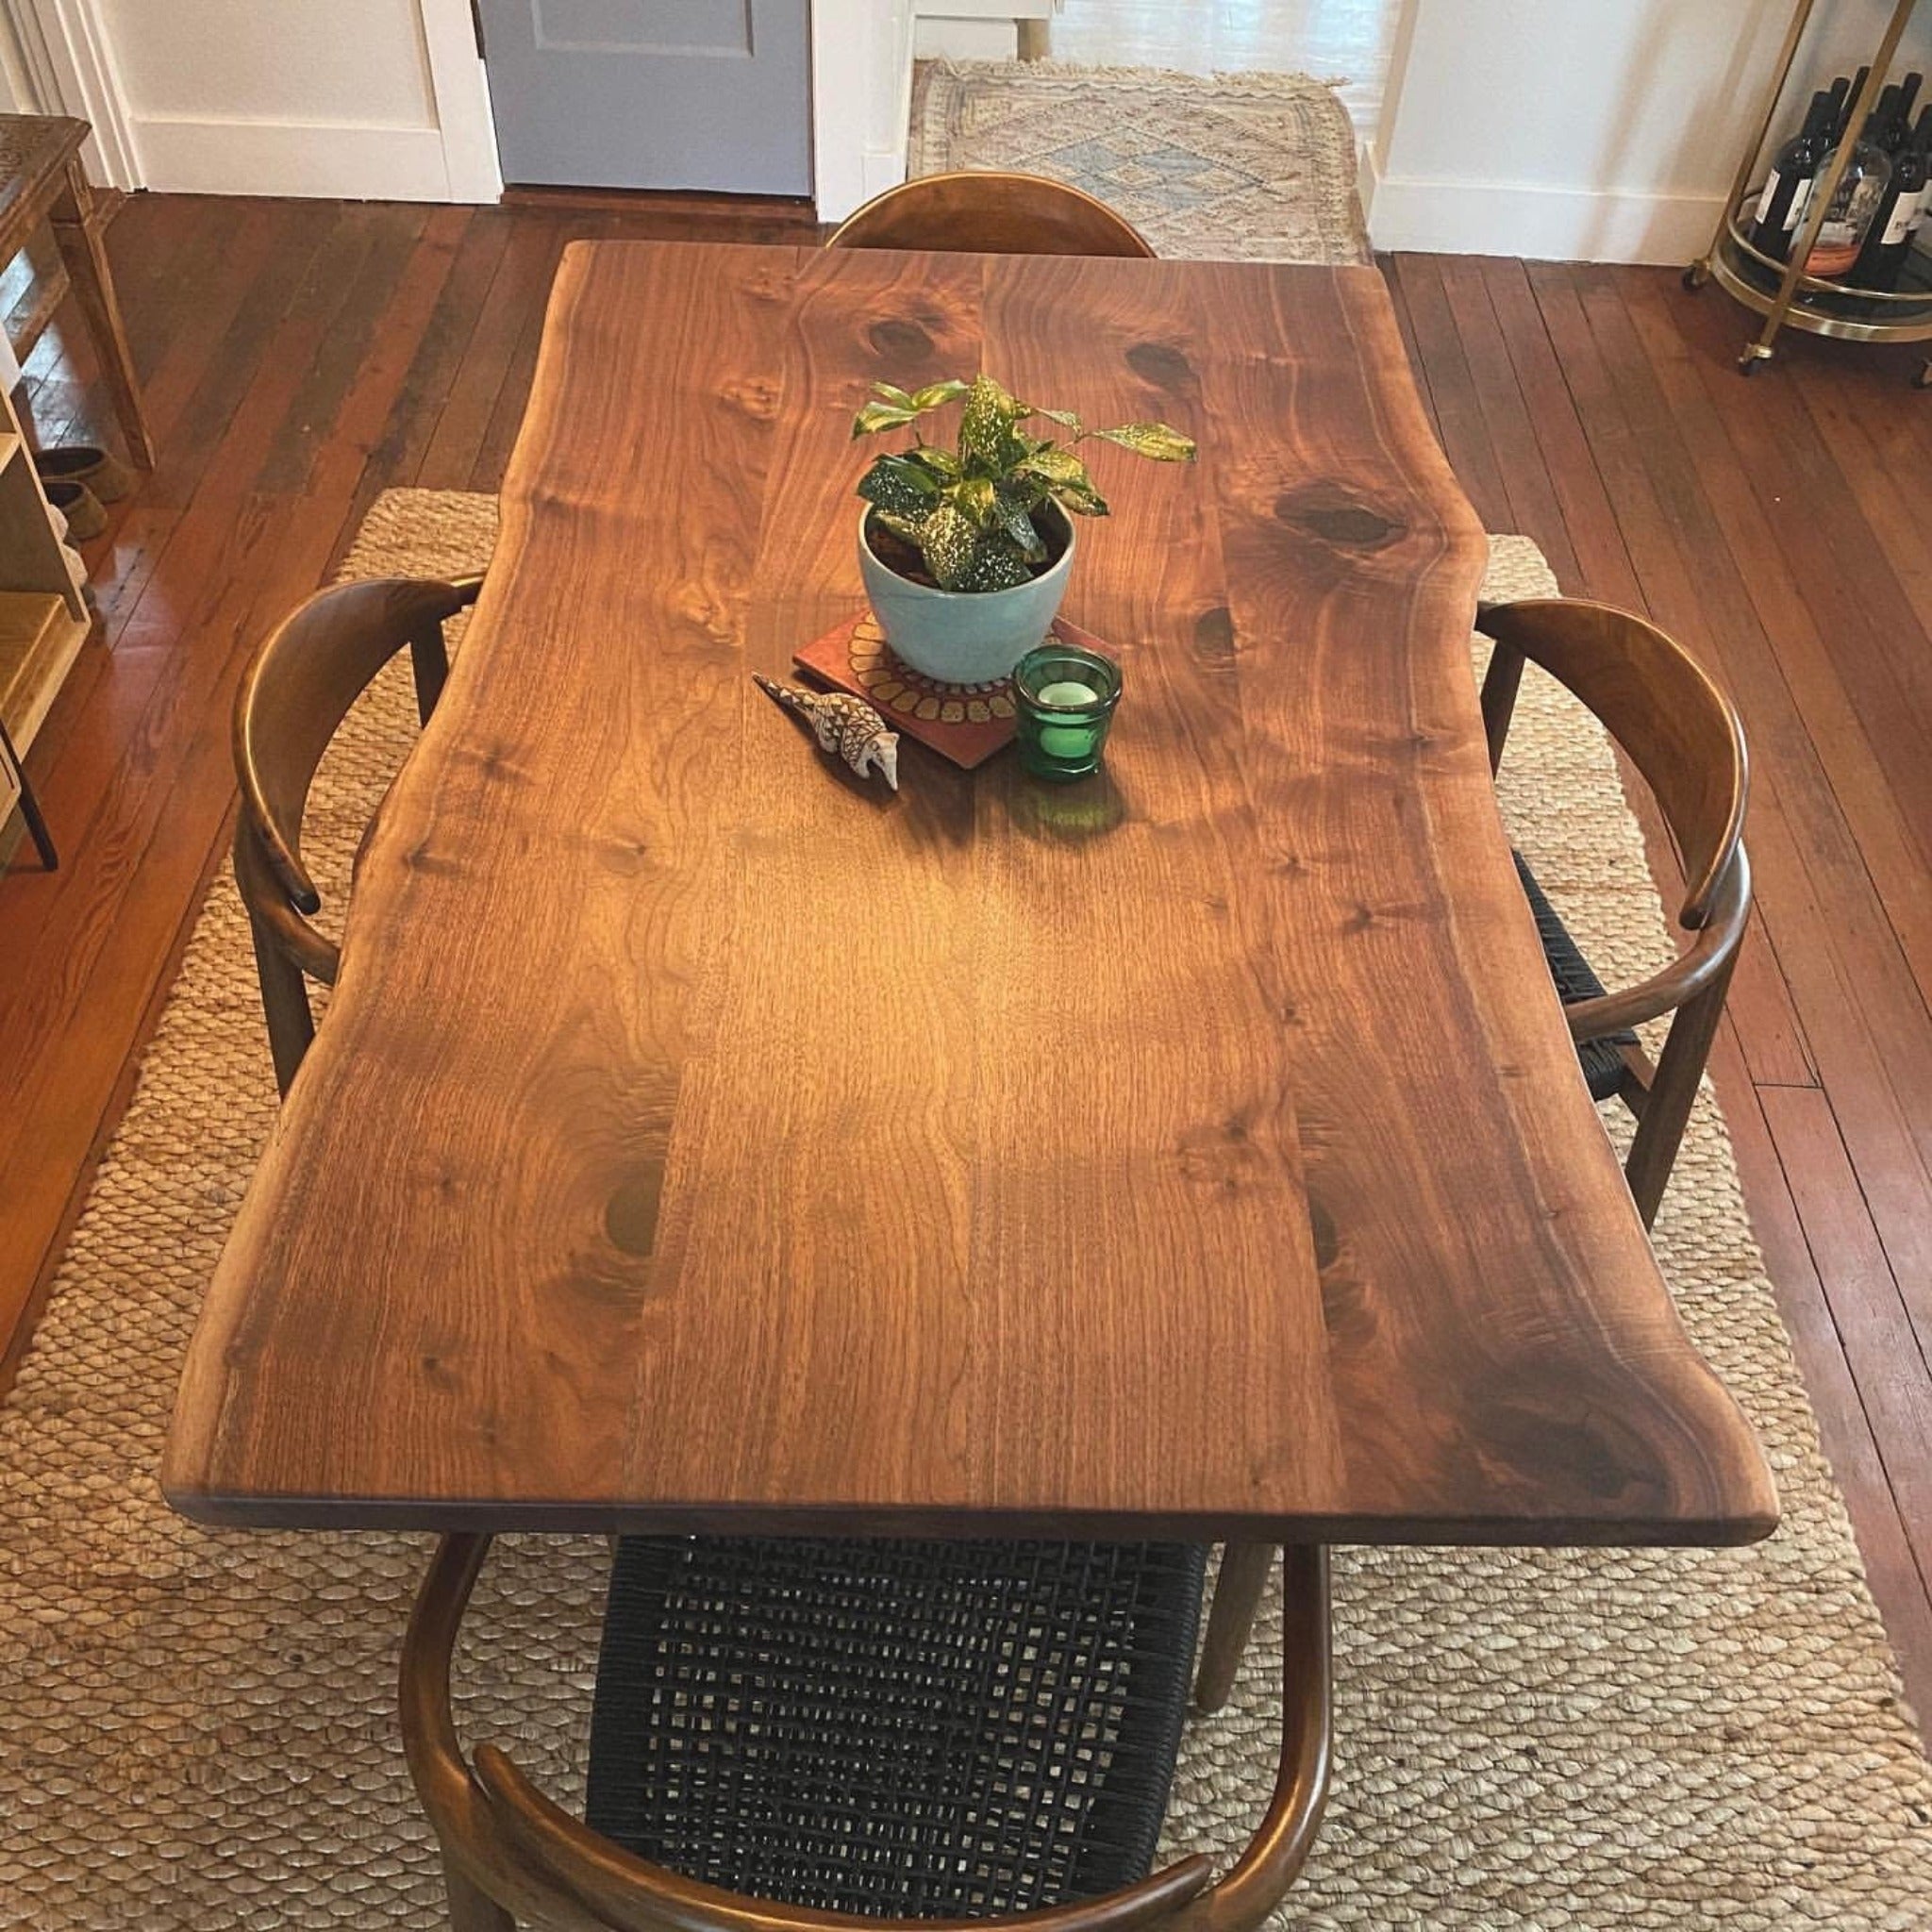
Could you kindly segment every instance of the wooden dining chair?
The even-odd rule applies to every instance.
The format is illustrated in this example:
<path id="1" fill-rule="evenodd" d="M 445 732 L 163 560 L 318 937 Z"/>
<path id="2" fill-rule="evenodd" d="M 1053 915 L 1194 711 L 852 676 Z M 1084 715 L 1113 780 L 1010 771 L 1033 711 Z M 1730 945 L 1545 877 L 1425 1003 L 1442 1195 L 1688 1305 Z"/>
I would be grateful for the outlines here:
<path id="1" fill-rule="evenodd" d="M 569 1932 L 1250 1932 L 1275 1908 L 1308 1854 L 1326 1793 L 1331 1718 L 1327 1553 L 1304 1545 L 1286 1553 L 1281 1750 L 1274 1793 L 1257 1835 L 1218 1884 L 1198 1853 L 1148 1876 L 1177 1747 L 1200 1591 L 1200 1553 L 1173 1546 L 648 1538 L 617 1546 L 592 1710 L 586 1820 L 542 1796 L 491 1743 L 464 1757 L 451 1708 L 451 1655 L 491 1539 L 445 1537 L 418 1596 L 401 1660 L 402 1730 L 411 1774 L 441 1845 L 456 1932 L 502 1932 L 518 1924 Z"/>
<path id="2" fill-rule="evenodd" d="M 316 770 L 341 721 L 379 670 L 407 645 L 411 651 L 419 717 L 426 723 L 448 672 L 442 623 L 475 600 L 482 579 L 474 577 L 452 582 L 386 578 L 337 585 L 314 594 L 262 641 L 243 675 L 233 714 L 233 752 L 242 795 L 233 854 L 237 879 L 249 919 L 277 1087 L 284 1097 L 315 1031 L 307 981 L 334 985 L 340 948 L 310 922 L 323 902 L 300 852 L 303 820 Z"/>
<path id="3" fill-rule="evenodd" d="M 1690 942 L 1667 966 L 1633 987 L 1607 992 L 1520 855 L 1516 859 L 1591 1093 L 1598 1100 L 1620 1098 L 1638 1119 L 1624 1171 L 1646 1228 L 1655 1222 L 1717 1028 L 1751 908 L 1751 880 L 1742 837 L 1749 767 L 1740 720 L 1732 703 L 1682 646 L 1644 619 L 1603 605 L 1580 600 L 1544 599 L 1482 607 L 1476 625 L 1494 644 L 1480 698 L 1492 771 L 1500 765 L 1524 663 L 1535 662 L 1557 678 L 1598 718 L 1650 789 L 1681 860 L 1687 888 L 1676 917 Z M 1643 1050 L 1633 1028 L 1667 1014 L 1674 1016 L 1655 1063 Z"/>
<path id="4" fill-rule="evenodd" d="M 1061 181 L 1018 173 L 966 171 L 916 177 L 879 194 L 847 218 L 826 241 L 826 247 L 1152 258 L 1156 251 L 1127 221 L 1096 198 Z"/>

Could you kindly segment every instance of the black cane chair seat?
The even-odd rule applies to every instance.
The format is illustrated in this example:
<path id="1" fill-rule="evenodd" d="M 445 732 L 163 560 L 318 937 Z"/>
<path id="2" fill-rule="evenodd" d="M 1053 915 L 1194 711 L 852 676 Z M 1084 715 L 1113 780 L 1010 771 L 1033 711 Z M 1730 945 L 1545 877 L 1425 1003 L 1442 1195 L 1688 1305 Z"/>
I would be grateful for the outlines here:
<path id="1" fill-rule="evenodd" d="M 1520 852 L 1513 856 L 1521 883 L 1531 907 L 1547 965 L 1565 1007 L 1604 996 L 1605 988 Z M 1617 1098 L 1625 1071 L 1621 1048 L 1639 1044 L 1635 1032 L 1624 1031 L 1578 1043 L 1578 1057 L 1591 1095 L 1599 1102 Z"/>
<path id="2" fill-rule="evenodd" d="M 1156 1848 L 1184 1719 L 1204 1577 L 1204 1551 L 1183 1546 L 944 1541 L 638 1538 L 620 1542 L 610 1583 L 593 1709 L 586 1821 L 596 1831 L 656 1864 L 735 1892 L 826 1910 L 875 1916 L 978 1917 L 1095 1896 L 1145 1877 Z"/>

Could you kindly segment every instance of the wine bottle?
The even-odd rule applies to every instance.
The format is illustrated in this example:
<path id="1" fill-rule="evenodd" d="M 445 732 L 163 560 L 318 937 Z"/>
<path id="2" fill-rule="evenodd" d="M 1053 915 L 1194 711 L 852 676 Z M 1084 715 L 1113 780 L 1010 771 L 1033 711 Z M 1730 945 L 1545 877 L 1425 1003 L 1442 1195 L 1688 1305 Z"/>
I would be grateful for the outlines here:
<path id="1" fill-rule="evenodd" d="M 1874 218 L 1851 279 L 1862 287 L 1887 291 L 1895 289 L 1928 204 L 1928 179 L 1932 179 L 1932 106 L 1925 108 L 1916 128 L 1895 158 L 1890 184 Z"/>
<path id="2" fill-rule="evenodd" d="M 1870 73 L 1869 66 L 1861 66 L 1854 78 L 1847 81 L 1841 76 L 1834 84 L 1835 93 L 1841 81 L 1846 90 L 1840 97 L 1840 112 L 1832 134 L 1832 146 L 1840 142 L 1849 128 L 1852 110 L 1864 89 Z"/>
<path id="3" fill-rule="evenodd" d="M 1926 177 L 1925 158 L 1913 137 L 1904 136 L 1892 142 L 1892 169 L 1886 190 L 1876 204 L 1861 250 L 1849 279 L 1859 286 L 1881 290 L 1894 287 L 1909 245 L 1909 232 L 1922 209 Z M 1887 122 L 1888 134 L 1894 132 L 1894 123 Z M 1896 101 L 1892 104 L 1894 116 L 1901 110 Z"/>
<path id="4" fill-rule="evenodd" d="M 1889 84 L 1881 90 L 1877 105 L 1866 117 L 1862 138 L 1890 154 L 1893 148 L 1893 128 L 1901 90 L 1897 84 Z"/>
<path id="5" fill-rule="evenodd" d="M 1923 73 L 1915 71 L 1907 75 L 1901 86 L 1890 126 L 1889 147 L 1894 155 L 1903 151 L 1909 145 L 1913 136 L 1912 114 L 1924 79 Z"/>
<path id="6" fill-rule="evenodd" d="M 1835 142 L 1845 112 L 1848 95 L 1852 84 L 1849 77 L 1841 75 L 1835 78 L 1827 91 L 1832 100 L 1832 117 L 1826 139 L 1830 142 Z"/>
<path id="7" fill-rule="evenodd" d="M 1778 149 L 1756 206 L 1749 240 L 1756 249 L 1781 261 L 1788 258 L 1791 236 L 1828 144 L 1828 135 L 1837 119 L 1837 106 L 1829 91 L 1815 93 L 1799 132 Z"/>

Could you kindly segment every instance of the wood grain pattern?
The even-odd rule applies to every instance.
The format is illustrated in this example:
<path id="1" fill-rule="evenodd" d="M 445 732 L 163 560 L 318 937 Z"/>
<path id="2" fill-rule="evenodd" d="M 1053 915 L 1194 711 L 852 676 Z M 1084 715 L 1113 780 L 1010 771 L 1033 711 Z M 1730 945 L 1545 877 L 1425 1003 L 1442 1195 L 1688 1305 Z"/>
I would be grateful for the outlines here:
<path id="1" fill-rule="evenodd" d="M 1577 1073 L 1498 824 L 1465 648 L 1483 541 L 1424 423 L 1388 299 L 1374 271 L 624 245 L 568 251 L 507 497 L 503 544 L 446 694 L 365 848 L 335 1002 L 239 1221 L 192 1353 L 164 1479 L 176 1507 L 209 1520 L 604 1527 L 658 1524 L 1149 1529 L 1336 1540 L 1735 1541 L 1765 1533 L 1776 1508 L 1756 1443 L 1681 1334 Z M 897 799 L 841 782 L 747 683 L 858 599 L 843 417 L 867 380 L 924 377 L 984 364 L 1093 414 L 1161 415 L 1203 439 L 1198 472 L 1136 472 L 1085 547 L 1068 614 L 1121 642 L 1128 685 L 1104 784 L 1048 794 L 1002 761 L 970 777 L 916 752 Z"/>

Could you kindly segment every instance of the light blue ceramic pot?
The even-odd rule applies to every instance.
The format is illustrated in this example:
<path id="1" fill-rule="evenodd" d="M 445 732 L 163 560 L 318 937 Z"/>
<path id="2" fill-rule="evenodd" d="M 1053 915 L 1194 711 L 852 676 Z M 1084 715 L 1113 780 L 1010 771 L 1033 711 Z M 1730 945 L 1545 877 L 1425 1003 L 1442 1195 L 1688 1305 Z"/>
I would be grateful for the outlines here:
<path id="1" fill-rule="evenodd" d="M 865 534 L 869 508 L 860 516 L 858 547 L 861 574 L 868 599 L 893 652 L 910 668 L 941 682 L 964 684 L 1005 679 L 1020 658 L 1041 641 L 1058 612 L 1065 590 L 1075 549 L 1072 522 L 1056 503 L 1045 513 L 1059 518 L 1067 532 L 1066 546 L 1052 568 L 1026 583 L 1005 591 L 978 592 L 948 591 L 911 582 L 891 571 L 873 554 Z"/>

